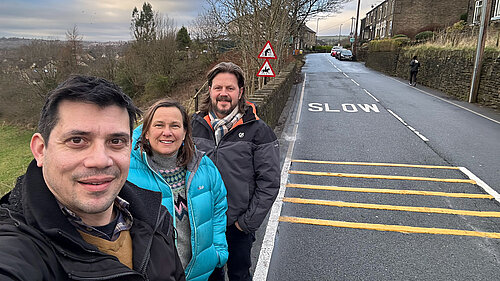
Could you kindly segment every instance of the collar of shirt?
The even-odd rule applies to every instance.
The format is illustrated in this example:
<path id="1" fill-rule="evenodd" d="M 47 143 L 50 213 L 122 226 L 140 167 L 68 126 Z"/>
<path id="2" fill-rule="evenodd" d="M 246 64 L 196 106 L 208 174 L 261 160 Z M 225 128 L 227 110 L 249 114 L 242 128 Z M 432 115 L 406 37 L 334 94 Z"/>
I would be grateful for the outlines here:
<path id="1" fill-rule="evenodd" d="M 107 234 L 99 230 L 92 226 L 85 224 L 79 216 L 75 213 L 63 205 L 58 201 L 58 203 L 63 213 L 72 224 L 78 229 L 82 231 L 91 235 L 105 239 L 110 241 L 114 241 L 118 238 L 121 231 L 129 230 L 133 224 L 133 218 L 129 210 L 129 203 L 123 199 L 117 196 L 115 199 L 114 206 L 118 209 L 116 223 L 113 233 L 111 237 Z"/>

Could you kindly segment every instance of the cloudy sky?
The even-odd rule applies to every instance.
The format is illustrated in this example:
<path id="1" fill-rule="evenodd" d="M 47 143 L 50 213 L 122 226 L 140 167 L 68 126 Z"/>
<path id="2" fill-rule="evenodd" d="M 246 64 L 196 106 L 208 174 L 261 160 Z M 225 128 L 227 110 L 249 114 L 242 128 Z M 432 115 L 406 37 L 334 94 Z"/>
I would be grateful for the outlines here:
<path id="1" fill-rule="evenodd" d="M 131 40 L 130 28 L 131 13 L 134 7 L 141 8 L 144 0 L 39 0 L 0 0 L 0 37 L 15 37 L 53 39 L 64 40 L 66 31 L 72 29 L 75 24 L 84 40 L 93 41 L 108 41 Z M 191 22 L 207 5 L 205 0 L 150 0 L 154 10 L 166 15 L 178 26 L 189 26 Z M 342 34 L 348 34 L 351 26 L 351 17 L 356 16 L 357 0 L 353 1 L 346 5 L 340 14 L 326 16 L 318 20 L 313 19 L 306 24 L 311 28 L 318 31 L 318 35 L 338 35 L 340 24 L 342 24 Z M 372 4 L 380 4 L 383 0 L 361 0 L 360 18 L 364 17 Z"/>
<path id="2" fill-rule="evenodd" d="M 358 0 L 352 0 L 344 6 L 340 13 L 327 15 L 328 16 L 318 17 L 314 18 L 307 22 L 307 26 L 318 33 L 319 36 L 327 36 L 338 35 L 340 30 L 342 30 L 342 35 L 348 35 L 351 30 L 352 17 L 356 17 L 357 8 Z M 370 11 L 372 6 L 376 6 L 384 1 L 382 0 L 361 0 L 360 5 L 359 20 L 365 17 L 367 12 Z"/>

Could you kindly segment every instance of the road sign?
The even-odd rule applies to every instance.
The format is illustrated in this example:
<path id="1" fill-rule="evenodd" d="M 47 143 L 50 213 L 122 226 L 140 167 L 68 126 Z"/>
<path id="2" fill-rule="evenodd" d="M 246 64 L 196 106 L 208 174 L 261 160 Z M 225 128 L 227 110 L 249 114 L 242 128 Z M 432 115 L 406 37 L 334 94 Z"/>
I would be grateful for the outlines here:
<path id="1" fill-rule="evenodd" d="M 270 61 L 266 59 L 265 61 L 259 70 L 257 76 L 264 77 L 275 77 L 275 74 L 269 62 Z"/>
<path id="2" fill-rule="evenodd" d="M 265 59 L 277 59 L 276 55 L 273 48 L 270 43 L 270 41 L 267 41 L 265 45 L 258 56 L 258 58 Z"/>
<path id="3" fill-rule="evenodd" d="M 350 38 L 350 42 L 353 43 L 355 40 L 355 38 Z"/>

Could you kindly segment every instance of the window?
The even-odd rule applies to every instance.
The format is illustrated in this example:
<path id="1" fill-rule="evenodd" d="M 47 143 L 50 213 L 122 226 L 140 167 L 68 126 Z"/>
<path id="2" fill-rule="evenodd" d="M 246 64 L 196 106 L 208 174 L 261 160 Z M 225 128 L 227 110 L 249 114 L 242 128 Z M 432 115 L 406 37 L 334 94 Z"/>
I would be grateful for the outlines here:
<path id="1" fill-rule="evenodd" d="M 494 7 L 494 11 L 492 20 L 500 20 L 500 0 L 496 0 L 495 6 Z"/>
<path id="2" fill-rule="evenodd" d="M 479 0 L 480 1 L 475 1 L 475 6 L 473 22 L 474 23 L 476 24 L 481 22 L 481 17 L 482 7 L 483 1 Z"/>

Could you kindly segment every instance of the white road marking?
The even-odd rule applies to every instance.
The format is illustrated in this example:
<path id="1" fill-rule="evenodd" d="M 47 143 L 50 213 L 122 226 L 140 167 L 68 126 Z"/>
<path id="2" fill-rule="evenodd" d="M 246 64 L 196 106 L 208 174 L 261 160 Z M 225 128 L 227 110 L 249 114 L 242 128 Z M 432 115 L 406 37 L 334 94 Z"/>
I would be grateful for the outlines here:
<path id="1" fill-rule="evenodd" d="M 494 197 L 496 201 L 500 203 L 500 194 L 498 193 L 494 190 L 488 185 L 476 176 L 466 168 L 464 167 L 459 167 L 459 169 L 471 179 L 475 181 L 476 181 L 477 185 L 479 186 L 486 192 L 490 195 Z"/>
<path id="2" fill-rule="evenodd" d="M 453 105 L 460 108 L 470 112 L 474 114 L 489 120 L 498 124 L 500 124 L 500 121 L 495 120 L 491 118 L 481 114 L 465 107 L 450 101 L 438 96 L 434 95 L 423 90 L 418 88 L 412 87 L 416 90 L 445 102 Z M 400 81 L 393 77 L 389 77 L 391 79 L 392 79 L 400 83 L 407 85 L 407 83 L 404 83 Z M 384 77 L 388 77 L 388 76 L 383 75 Z"/>
<path id="3" fill-rule="evenodd" d="M 281 211 L 288 178 L 289 171 L 291 164 L 291 160 L 300 119 L 304 95 L 306 79 L 306 74 L 304 74 L 304 79 L 296 117 L 290 143 L 286 155 L 281 173 L 280 188 L 278 195 L 271 209 L 267 226 L 254 274 L 253 280 L 266 280 L 274 247 L 275 239 L 279 222 L 279 218 Z"/>
<path id="4" fill-rule="evenodd" d="M 379 100 L 369 92 L 365 89 L 363 89 L 365 92 L 366 93 L 371 97 L 377 102 L 379 102 Z"/>
<path id="5" fill-rule="evenodd" d="M 423 140 L 423 141 L 428 142 L 429 140 L 419 132 L 409 125 L 400 117 L 392 111 L 389 109 L 387 109 L 389 113 L 390 113 L 404 125 L 408 128 Z"/>
<path id="6" fill-rule="evenodd" d="M 358 86 L 360 86 L 360 84 L 359 84 L 353 79 L 351 79 L 352 82 Z"/>

